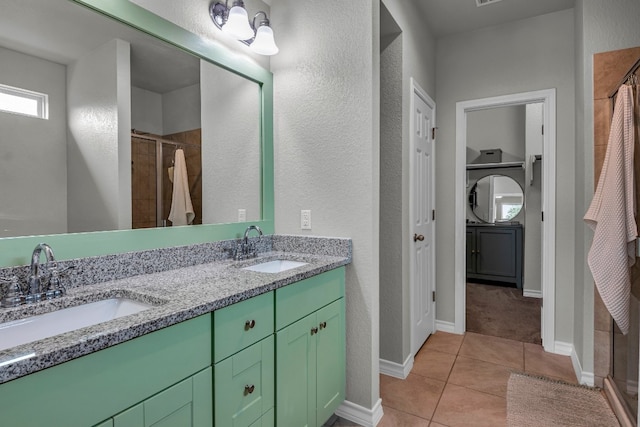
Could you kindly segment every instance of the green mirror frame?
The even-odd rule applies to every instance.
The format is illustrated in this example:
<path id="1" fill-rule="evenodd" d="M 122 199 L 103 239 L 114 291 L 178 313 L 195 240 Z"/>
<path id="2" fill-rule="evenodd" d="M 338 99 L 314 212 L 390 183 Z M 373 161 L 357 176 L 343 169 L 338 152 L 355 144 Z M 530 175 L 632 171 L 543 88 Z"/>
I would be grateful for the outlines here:
<path id="1" fill-rule="evenodd" d="M 235 73 L 259 84 L 261 89 L 262 209 L 262 220 L 253 222 L 186 226 L 159 228 L 15 237 L 0 239 L 0 267 L 5 267 L 28 264 L 34 247 L 44 241 L 53 247 L 58 260 L 70 259 L 203 243 L 241 237 L 248 224 L 258 225 L 265 234 L 272 234 L 274 230 L 273 118 L 273 77 L 271 72 L 220 45 L 192 33 L 127 0 L 68 0 L 81 6 L 85 6 L 131 26 Z"/>

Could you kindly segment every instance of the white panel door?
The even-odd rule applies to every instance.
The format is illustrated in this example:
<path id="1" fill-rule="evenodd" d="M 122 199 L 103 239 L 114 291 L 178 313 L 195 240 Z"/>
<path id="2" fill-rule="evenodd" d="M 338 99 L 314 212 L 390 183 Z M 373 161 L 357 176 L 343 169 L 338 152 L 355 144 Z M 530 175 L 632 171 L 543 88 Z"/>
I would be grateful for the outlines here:
<path id="1" fill-rule="evenodd" d="M 435 305 L 433 294 L 435 287 L 435 257 L 434 246 L 435 240 L 434 217 L 435 212 L 434 207 L 435 190 L 434 181 L 434 146 L 433 133 L 435 113 L 435 105 L 431 99 L 414 85 L 412 94 L 411 171 L 411 240 L 411 292 L 412 336 L 411 349 L 414 356 L 434 329 L 435 317 Z"/>

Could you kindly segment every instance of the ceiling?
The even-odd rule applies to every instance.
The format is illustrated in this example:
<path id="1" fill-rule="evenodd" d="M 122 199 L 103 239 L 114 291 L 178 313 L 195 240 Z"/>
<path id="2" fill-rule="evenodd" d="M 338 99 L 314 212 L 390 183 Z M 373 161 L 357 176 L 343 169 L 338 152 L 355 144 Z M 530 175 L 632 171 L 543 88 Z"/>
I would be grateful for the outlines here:
<path id="1" fill-rule="evenodd" d="M 567 9 L 574 7 L 575 0 L 503 0 L 478 7 L 475 0 L 413 0 L 422 14 L 428 26 L 436 38 L 475 30 L 485 27 L 492 26 Z"/>

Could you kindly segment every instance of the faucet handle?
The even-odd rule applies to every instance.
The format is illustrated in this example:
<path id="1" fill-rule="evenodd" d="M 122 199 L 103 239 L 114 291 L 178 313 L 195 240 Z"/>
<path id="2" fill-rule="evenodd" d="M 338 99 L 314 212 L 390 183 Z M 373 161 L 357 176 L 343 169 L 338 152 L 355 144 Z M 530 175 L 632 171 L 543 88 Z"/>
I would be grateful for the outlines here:
<path id="1" fill-rule="evenodd" d="M 0 278 L 0 283 L 9 285 L 4 293 L 4 295 L 0 303 L 0 307 L 15 307 L 24 303 L 25 297 L 18 281 L 17 275 L 16 277 L 15 275 L 9 278 Z"/>
<path id="2" fill-rule="evenodd" d="M 50 270 L 50 274 L 49 281 L 45 295 L 46 298 L 49 299 L 60 297 L 66 293 L 66 289 L 62 283 L 60 276 L 66 276 L 70 270 L 75 268 L 75 266 L 69 266 L 65 268 L 60 270 L 56 268 Z"/>

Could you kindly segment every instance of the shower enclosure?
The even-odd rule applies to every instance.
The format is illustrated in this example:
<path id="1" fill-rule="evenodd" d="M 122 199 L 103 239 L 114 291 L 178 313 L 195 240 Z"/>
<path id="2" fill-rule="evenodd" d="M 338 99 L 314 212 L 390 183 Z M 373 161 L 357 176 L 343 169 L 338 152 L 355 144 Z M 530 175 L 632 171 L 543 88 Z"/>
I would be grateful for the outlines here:
<path id="1" fill-rule="evenodd" d="M 162 136 L 132 131 L 131 136 L 132 159 L 131 163 L 132 203 L 132 229 L 172 226 L 171 221 L 167 220 L 171 207 L 173 183 L 173 165 L 176 149 L 183 149 L 187 166 L 189 187 L 191 199 L 195 213 L 193 224 L 202 224 L 202 182 L 201 153 L 201 129 L 197 129 L 175 134 Z"/>

